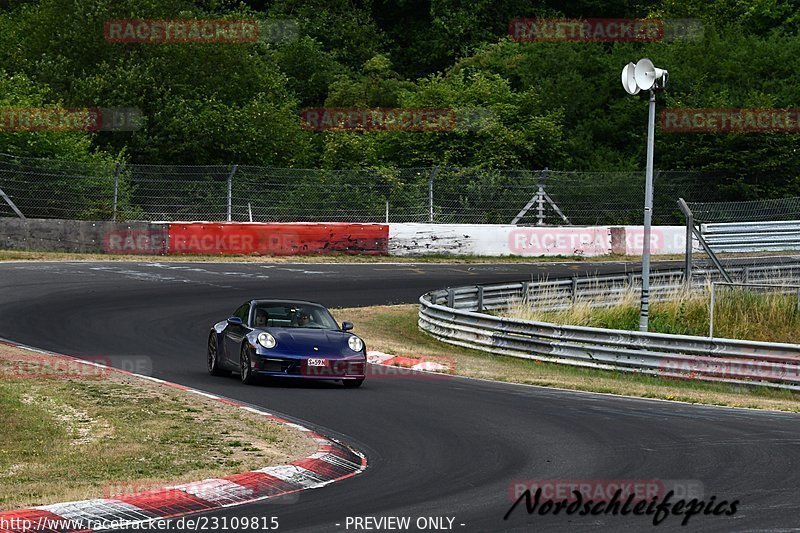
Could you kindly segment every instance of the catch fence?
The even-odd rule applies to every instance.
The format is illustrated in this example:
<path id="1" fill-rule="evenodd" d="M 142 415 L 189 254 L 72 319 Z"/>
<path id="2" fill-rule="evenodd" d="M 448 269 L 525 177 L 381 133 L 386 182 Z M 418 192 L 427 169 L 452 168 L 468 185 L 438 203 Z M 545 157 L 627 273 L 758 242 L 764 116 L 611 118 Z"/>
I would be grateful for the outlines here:
<path id="1" fill-rule="evenodd" d="M 0 155 L 0 216 L 88 220 L 310 222 L 394 222 L 487 224 L 584 225 L 639 224 L 643 217 L 644 172 L 571 172 L 551 170 L 500 170 L 441 166 L 342 170 L 275 168 L 246 165 L 209 165 L 203 166 L 120 164 L 99 161 L 77 162 Z M 714 200 L 714 188 L 709 186 L 712 177 L 695 172 L 663 171 L 656 173 L 654 224 L 679 224 L 684 221 L 675 201 L 680 196 L 701 200 Z"/>

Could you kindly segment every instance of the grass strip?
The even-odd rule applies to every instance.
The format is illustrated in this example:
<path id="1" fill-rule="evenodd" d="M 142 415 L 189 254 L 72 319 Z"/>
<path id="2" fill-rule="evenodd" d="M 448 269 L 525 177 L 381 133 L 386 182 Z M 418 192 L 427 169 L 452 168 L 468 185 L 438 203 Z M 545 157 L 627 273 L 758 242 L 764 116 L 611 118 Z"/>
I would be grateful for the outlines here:
<path id="1" fill-rule="evenodd" d="M 222 476 L 268 466 L 286 464 L 314 453 L 316 444 L 303 433 L 232 406 L 165 386 L 115 372 L 77 372 L 80 362 L 51 364 L 48 357 L 0 344 L 0 425 L 3 429 L 0 444 L 0 510 L 93 498 L 105 498 L 144 492 L 167 485 Z"/>

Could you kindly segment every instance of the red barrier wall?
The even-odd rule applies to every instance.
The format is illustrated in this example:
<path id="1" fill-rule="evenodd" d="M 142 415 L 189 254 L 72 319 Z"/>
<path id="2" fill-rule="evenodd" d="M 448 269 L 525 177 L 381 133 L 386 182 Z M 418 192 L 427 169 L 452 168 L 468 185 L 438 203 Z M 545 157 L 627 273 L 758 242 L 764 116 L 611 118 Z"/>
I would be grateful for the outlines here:
<path id="1" fill-rule="evenodd" d="M 236 255 L 245 254 L 276 255 L 296 255 L 342 253 L 347 254 L 388 255 L 388 224 L 312 223 L 170 223 L 168 254 Z"/>

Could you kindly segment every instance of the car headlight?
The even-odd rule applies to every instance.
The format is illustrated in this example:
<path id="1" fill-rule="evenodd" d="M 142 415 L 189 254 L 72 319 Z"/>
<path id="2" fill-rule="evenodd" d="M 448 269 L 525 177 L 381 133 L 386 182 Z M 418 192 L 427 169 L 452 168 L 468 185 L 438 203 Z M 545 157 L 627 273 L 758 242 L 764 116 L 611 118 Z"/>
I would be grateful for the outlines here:
<path id="1" fill-rule="evenodd" d="M 348 344 L 350 349 L 356 352 L 361 352 L 364 347 L 364 343 L 359 337 L 355 336 L 351 336 L 348 340 Z"/>
<path id="2" fill-rule="evenodd" d="M 275 347 L 277 343 L 275 338 L 271 334 L 266 332 L 263 332 L 258 335 L 257 340 L 259 344 L 265 348 L 270 349 Z"/>

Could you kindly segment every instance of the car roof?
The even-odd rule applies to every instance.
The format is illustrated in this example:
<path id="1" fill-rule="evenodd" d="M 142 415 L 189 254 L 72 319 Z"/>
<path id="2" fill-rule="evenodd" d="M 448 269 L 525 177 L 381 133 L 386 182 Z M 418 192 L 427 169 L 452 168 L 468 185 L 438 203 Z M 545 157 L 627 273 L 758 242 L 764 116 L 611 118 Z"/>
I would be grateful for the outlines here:
<path id="1" fill-rule="evenodd" d="M 281 303 L 285 303 L 297 305 L 313 305 L 315 306 L 326 307 L 321 304 L 315 302 L 303 300 L 283 299 L 277 298 L 270 298 L 266 299 L 251 299 L 249 303 L 258 305 L 258 304 Z"/>

